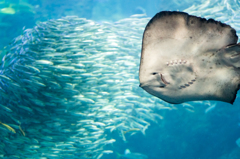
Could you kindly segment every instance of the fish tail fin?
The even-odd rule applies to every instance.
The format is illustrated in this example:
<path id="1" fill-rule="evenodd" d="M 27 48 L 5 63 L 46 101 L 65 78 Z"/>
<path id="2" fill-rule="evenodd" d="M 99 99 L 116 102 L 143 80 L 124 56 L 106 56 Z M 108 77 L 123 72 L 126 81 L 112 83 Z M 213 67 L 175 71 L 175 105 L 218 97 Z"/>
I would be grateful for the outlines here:
<path id="1" fill-rule="evenodd" d="M 148 124 L 143 128 L 142 132 L 144 136 L 145 134 L 145 132 L 148 127 L 150 124 Z"/>
<path id="2" fill-rule="evenodd" d="M 116 153 L 117 155 L 117 159 L 119 159 L 121 156 L 121 154 L 117 152 Z"/>

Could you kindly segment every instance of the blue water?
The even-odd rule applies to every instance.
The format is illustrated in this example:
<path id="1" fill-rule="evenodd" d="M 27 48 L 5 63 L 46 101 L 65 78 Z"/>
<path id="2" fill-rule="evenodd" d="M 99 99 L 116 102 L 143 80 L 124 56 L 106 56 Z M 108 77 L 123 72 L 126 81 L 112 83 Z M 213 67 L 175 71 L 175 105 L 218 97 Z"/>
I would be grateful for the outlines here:
<path id="1" fill-rule="evenodd" d="M 105 154 L 100 158 L 105 159 L 113 159 L 117 158 L 117 154 L 123 154 L 125 149 L 129 149 L 133 152 L 137 152 L 148 156 L 149 159 L 240 159 L 240 149 L 235 142 L 240 136 L 240 118 L 239 95 L 233 105 L 220 102 L 210 101 L 190 102 L 192 107 L 187 108 L 180 105 L 170 105 L 156 98 L 149 95 L 139 88 L 135 84 L 126 89 L 130 92 L 145 98 L 138 101 L 155 106 L 158 102 L 173 109 L 159 110 L 153 107 L 153 111 L 162 115 L 163 119 L 156 122 L 148 121 L 151 125 L 147 128 L 145 135 L 140 133 L 130 136 L 130 133 L 125 133 L 126 141 L 123 140 L 119 131 L 105 131 L 106 138 L 117 140 L 112 144 L 106 145 L 103 149 L 112 151 L 115 153 Z M 140 0 L 136 1 L 126 0 L 60 0 L 40 0 L 30 1 L 6 0 L 0 4 L 0 8 L 13 8 L 14 13 L 5 12 L 1 9 L 0 18 L 0 50 L 3 55 L 6 51 L 4 47 L 11 43 L 13 38 L 22 34 L 25 28 L 32 28 L 41 22 L 73 15 L 92 20 L 99 24 L 106 22 L 112 23 L 129 17 L 134 14 L 146 14 L 146 17 L 153 17 L 157 12 L 165 10 L 174 10 L 185 11 L 191 14 L 208 18 L 213 18 L 229 24 L 237 30 L 238 36 L 240 32 L 240 18 L 239 14 L 240 8 L 239 1 L 235 0 L 214 0 L 204 1 L 198 0 L 194 1 L 188 0 Z M 122 71 L 125 70 L 132 76 L 119 79 L 124 81 L 127 78 L 137 79 L 138 75 L 139 58 L 140 51 L 139 45 L 132 41 L 132 49 L 134 53 L 139 54 L 131 56 L 137 58 L 132 60 L 136 65 L 133 72 L 131 72 L 131 66 L 118 69 Z M 0 146 L 5 149 L 0 151 L 0 155 L 4 155 L 4 159 L 9 157 L 6 157 L 15 153 L 8 150 L 7 143 L 12 142 L 17 140 L 21 133 L 19 131 L 18 135 L 7 134 L 1 141 L 6 140 L 5 146 Z M 109 103 L 114 100 L 114 97 L 121 96 L 115 92 L 123 93 L 124 90 L 118 91 L 108 87 L 103 90 L 111 94 L 105 96 Z M 23 122 L 23 127 L 26 131 L 29 128 L 26 120 L 30 120 L 28 115 L 24 121 L 24 112 L 18 116 Z M 1 121 L 12 122 L 4 115 L 0 117 Z M 207 107 L 215 104 L 216 105 L 213 109 L 206 112 Z M 131 96 L 126 103 L 123 99 L 122 103 L 128 105 L 131 101 Z M 35 118 L 41 121 L 44 117 L 40 115 Z M 118 57 L 109 57 L 110 61 Z M 138 36 L 138 43 L 142 42 Z M 25 137 L 31 139 L 32 135 Z M 60 156 L 51 158 L 64 158 Z M 91 86 L 86 88 L 91 91 Z M 92 97 L 95 101 L 98 97 Z M 147 98 L 153 100 L 148 102 Z M 54 113 L 54 108 L 50 110 Z M 128 24 L 125 30 L 128 30 Z M 38 125 L 41 129 L 41 124 Z M 23 148 L 22 152 L 25 153 Z M 76 154 L 76 152 L 71 153 Z"/>

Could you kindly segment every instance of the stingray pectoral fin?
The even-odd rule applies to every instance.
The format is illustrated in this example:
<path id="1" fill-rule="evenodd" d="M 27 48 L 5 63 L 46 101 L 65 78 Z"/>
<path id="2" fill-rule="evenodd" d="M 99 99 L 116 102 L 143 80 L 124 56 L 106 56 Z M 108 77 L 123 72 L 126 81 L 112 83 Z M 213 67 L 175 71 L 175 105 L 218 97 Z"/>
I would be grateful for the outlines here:
<path id="1" fill-rule="evenodd" d="M 238 44 L 230 47 L 227 47 L 226 50 L 225 48 L 223 53 L 224 55 L 224 59 L 227 64 L 235 67 L 238 68 L 240 67 L 240 45 Z"/>

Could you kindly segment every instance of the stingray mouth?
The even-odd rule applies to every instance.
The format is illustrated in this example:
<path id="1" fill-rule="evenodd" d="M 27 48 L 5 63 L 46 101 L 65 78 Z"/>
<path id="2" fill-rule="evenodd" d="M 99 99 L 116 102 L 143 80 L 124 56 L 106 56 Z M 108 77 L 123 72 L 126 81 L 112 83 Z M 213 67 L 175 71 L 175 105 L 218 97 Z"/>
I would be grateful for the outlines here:
<path id="1" fill-rule="evenodd" d="M 160 74 L 161 81 L 166 85 L 171 84 L 168 82 L 167 81 L 163 75 L 164 74 Z"/>
<path id="2" fill-rule="evenodd" d="M 139 87 L 145 88 L 150 87 L 151 87 L 154 88 L 152 87 L 164 88 L 168 85 L 170 84 L 169 79 L 166 79 L 167 75 L 165 74 L 164 74 L 157 72 L 153 72 L 149 74 L 151 75 L 147 78 L 148 79 L 142 80 L 140 78 L 140 83 Z"/>
<path id="3" fill-rule="evenodd" d="M 157 82 L 158 81 L 160 85 L 158 85 L 158 87 L 163 88 L 170 84 L 166 79 L 164 76 L 165 75 L 160 73 L 154 72 L 151 74 L 153 75 L 157 78 Z"/>

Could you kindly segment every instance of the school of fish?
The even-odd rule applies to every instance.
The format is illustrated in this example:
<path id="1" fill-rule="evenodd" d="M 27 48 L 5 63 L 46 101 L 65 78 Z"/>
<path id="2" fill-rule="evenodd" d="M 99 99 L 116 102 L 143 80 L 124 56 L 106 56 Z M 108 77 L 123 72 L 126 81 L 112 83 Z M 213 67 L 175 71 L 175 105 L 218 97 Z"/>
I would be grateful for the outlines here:
<path id="1" fill-rule="evenodd" d="M 0 157 L 11 158 L 23 158 L 27 159 L 34 158 L 72 158 L 70 159 L 79 158 L 83 159 L 88 158 L 101 158 L 103 155 L 113 153 L 113 151 L 104 149 L 106 145 L 114 143 L 117 140 L 106 134 L 106 132 L 117 131 L 124 141 L 126 139 L 123 132 L 128 132 L 133 134 L 139 132 L 144 134 L 151 121 L 157 122 L 163 118 L 160 114 L 154 112 L 153 109 L 173 109 L 159 103 L 155 105 L 157 99 L 152 98 L 144 94 L 138 86 L 138 66 L 140 55 L 142 33 L 145 26 L 149 19 L 141 15 L 136 15 L 126 19 L 113 23 L 105 23 L 99 24 L 93 21 L 75 17 L 69 17 L 40 23 L 32 29 L 26 29 L 23 34 L 14 39 L 8 49 L 8 53 L 4 56 L 1 62 L 0 79 L 0 126 L 1 132 L 0 153 Z"/>

